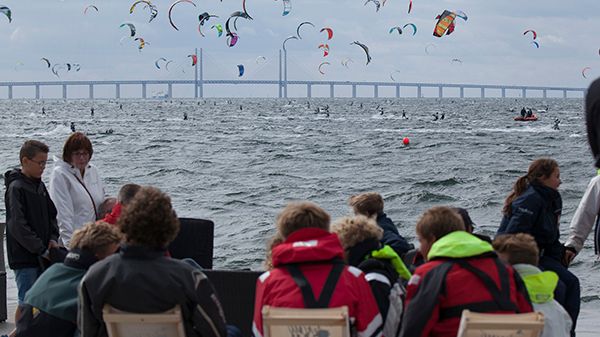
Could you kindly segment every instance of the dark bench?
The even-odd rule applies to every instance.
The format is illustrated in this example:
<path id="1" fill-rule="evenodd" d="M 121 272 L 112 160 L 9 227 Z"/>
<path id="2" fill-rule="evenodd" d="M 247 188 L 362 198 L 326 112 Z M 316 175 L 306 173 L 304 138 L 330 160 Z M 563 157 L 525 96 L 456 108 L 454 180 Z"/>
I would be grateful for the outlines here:
<path id="1" fill-rule="evenodd" d="M 170 245 L 168 249 L 172 257 L 177 259 L 190 258 L 194 260 L 198 264 L 205 269 L 212 269 L 213 263 L 214 224 L 213 222 L 209 220 L 186 218 L 179 218 L 180 224 L 180 230 L 176 238 Z"/>
<path id="2" fill-rule="evenodd" d="M 240 270 L 233 271 L 225 270 L 205 270 L 204 272 L 211 282 L 216 291 L 226 316 L 227 323 L 237 326 L 242 332 L 242 336 L 249 337 L 252 335 L 252 326 L 254 307 L 256 279 L 263 273 L 258 271 Z"/>

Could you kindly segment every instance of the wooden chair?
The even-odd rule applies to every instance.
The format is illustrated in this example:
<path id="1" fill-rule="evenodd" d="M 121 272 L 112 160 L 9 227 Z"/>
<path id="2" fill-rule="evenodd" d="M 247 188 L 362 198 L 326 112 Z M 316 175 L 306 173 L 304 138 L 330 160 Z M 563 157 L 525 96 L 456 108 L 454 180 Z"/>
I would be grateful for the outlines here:
<path id="1" fill-rule="evenodd" d="M 544 325 L 544 317 L 542 313 L 537 312 L 522 314 L 497 314 L 477 313 L 467 310 L 463 310 L 457 337 L 485 337 L 489 336 L 500 337 L 539 337 L 543 331 Z"/>
<path id="2" fill-rule="evenodd" d="M 318 309 L 304 309 L 280 308 L 264 306 L 262 310 L 264 337 L 295 337 L 299 336 L 322 337 L 350 337 L 349 319 L 348 310 L 346 306 L 336 308 Z"/>
<path id="3" fill-rule="evenodd" d="M 126 312 L 118 310 L 107 304 L 103 308 L 103 319 L 105 323 L 109 337 L 136 337 L 140 336 L 149 337 L 186 337 L 180 306 L 176 306 L 168 311 L 160 313 L 143 314 Z"/>

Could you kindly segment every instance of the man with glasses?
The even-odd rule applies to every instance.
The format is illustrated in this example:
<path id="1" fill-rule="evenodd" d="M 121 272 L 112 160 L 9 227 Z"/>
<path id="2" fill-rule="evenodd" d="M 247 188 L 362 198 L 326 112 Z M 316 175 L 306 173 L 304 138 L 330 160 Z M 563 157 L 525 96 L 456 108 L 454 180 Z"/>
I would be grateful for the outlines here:
<path id="1" fill-rule="evenodd" d="M 7 171 L 4 176 L 6 188 L 5 196 L 6 216 L 6 231 L 7 253 L 10 268 L 14 270 L 18 291 L 18 301 L 19 305 L 15 313 L 15 321 L 18 321 L 21 315 L 21 305 L 27 292 L 42 272 L 40 262 L 42 258 L 47 258 L 49 249 L 58 247 L 59 230 L 57 224 L 57 211 L 41 178 L 47 163 L 49 149 L 47 145 L 39 141 L 33 140 L 28 140 L 21 147 L 19 156 L 21 168 Z"/>

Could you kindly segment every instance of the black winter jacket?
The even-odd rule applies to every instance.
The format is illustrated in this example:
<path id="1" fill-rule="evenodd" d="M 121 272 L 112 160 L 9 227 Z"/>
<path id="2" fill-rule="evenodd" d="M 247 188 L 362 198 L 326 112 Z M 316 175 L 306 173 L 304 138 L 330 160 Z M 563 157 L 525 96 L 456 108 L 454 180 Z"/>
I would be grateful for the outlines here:
<path id="1" fill-rule="evenodd" d="M 383 237 L 381 241 L 384 245 L 388 245 L 393 248 L 396 253 L 401 257 L 409 251 L 409 250 L 414 249 L 414 245 L 410 244 L 406 239 L 399 234 L 398 230 L 395 225 L 390 218 L 389 219 L 385 213 L 379 213 L 376 219 L 378 226 L 382 228 L 384 231 Z"/>
<path id="2" fill-rule="evenodd" d="M 534 237 L 540 250 L 540 255 L 550 257 L 561 261 L 564 254 L 564 247 L 559 241 L 559 219 L 562 209 L 562 200 L 559 192 L 549 187 L 540 184 L 532 183 L 527 188 L 524 193 L 517 197 L 511 204 L 511 212 L 510 216 L 504 215 L 499 229 L 497 234 L 528 233 Z"/>
<path id="3" fill-rule="evenodd" d="M 107 337 L 107 332 L 102 317 L 102 309 L 105 303 L 119 310 L 138 313 L 156 313 L 166 311 L 180 304 L 187 337 L 199 336 L 206 337 L 227 337 L 223 311 L 211 283 L 201 271 L 182 261 L 165 256 L 165 250 L 152 250 L 139 246 L 124 245 L 120 252 L 94 264 L 82 280 L 79 299 L 79 327 L 83 337 Z"/>
<path id="4" fill-rule="evenodd" d="M 56 219 L 57 211 L 42 180 L 29 178 L 23 174 L 20 169 L 14 169 L 6 172 L 4 176 L 6 189 L 5 195 L 6 217 L 6 236 L 8 261 L 11 269 L 20 269 L 40 266 L 38 258 L 46 251 L 50 240 L 58 241 L 59 232 Z"/>

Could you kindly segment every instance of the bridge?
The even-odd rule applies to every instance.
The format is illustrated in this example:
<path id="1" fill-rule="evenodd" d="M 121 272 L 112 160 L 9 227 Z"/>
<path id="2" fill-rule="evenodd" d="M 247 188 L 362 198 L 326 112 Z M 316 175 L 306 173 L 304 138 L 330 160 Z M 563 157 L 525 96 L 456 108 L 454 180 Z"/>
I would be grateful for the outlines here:
<path id="1" fill-rule="evenodd" d="M 231 85 L 240 86 L 269 85 L 277 87 L 277 98 L 288 98 L 288 87 L 293 86 L 304 86 L 307 99 L 312 97 L 313 87 L 329 87 L 329 98 L 336 98 L 336 88 L 351 88 L 351 97 L 357 98 L 357 88 L 372 87 L 372 97 L 376 98 L 380 97 L 380 88 L 392 88 L 395 92 L 395 98 L 411 96 L 402 95 L 403 91 L 408 91 L 418 98 L 424 97 L 423 89 L 437 90 L 437 97 L 465 97 L 465 90 L 479 90 L 479 97 L 484 98 L 491 90 L 500 91 L 500 98 L 519 97 L 525 98 L 533 92 L 541 93 L 541 97 L 547 98 L 549 94 L 553 94 L 557 97 L 567 98 L 576 95 L 585 95 L 587 88 L 532 86 L 475 84 L 437 83 L 422 83 L 416 82 L 410 83 L 388 82 L 350 81 L 326 81 L 288 80 L 287 71 L 287 53 L 285 49 L 279 51 L 279 78 L 275 80 L 228 80 L 204 79 L 202 48 L 199 54 L 197 49 L 198 61 L 195 67 L 195 78 L 191 80 L 124 80 L 80 81 L 0 82 L 0 88 L 7 88 L 7 99 L 14 99 L 13 88 L 22 87 L 34 88 L 35 96 L 30 98 L 42 99 L 42 88 L 51 87 L 62 87 L 62 99 L 68 99 L 69 87 L 80 86 L 88 86 L 88 99 L 95 99 L 95 88 L 99 86 L 114 86 L 114 98 L 120 99 L 122 93 L 121 86 L 128 85 L 140 86 L 140 98 L 148 99 L 148 85 L 161 85 L 166 86 L 165 97 L 173 98 L 173 85 L 186 85 L 192 88 L 195 98 L 204 98 L 204 88 L 211 85 Z M 450 95 L 446 89 L 458 90 L 458 94 Z M 506 92 L 513 92 L 512 96 Z M 515 97 L 514 91 L 518 93 Z"/>

